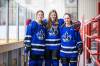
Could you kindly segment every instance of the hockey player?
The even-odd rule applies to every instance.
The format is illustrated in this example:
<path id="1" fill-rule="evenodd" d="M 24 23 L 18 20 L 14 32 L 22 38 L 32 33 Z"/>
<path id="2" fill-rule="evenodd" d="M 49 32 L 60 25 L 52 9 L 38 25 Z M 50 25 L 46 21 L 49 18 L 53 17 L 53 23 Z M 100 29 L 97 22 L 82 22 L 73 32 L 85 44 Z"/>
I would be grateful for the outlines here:
<path id="1" fill-rule="evenodd" d="M 59 66 L 59 56 L 60 44 L 60 40 L 59 29 L 58 31 L 59 24 L 61 20 L 58 20 L 58 18 L 56 10 L 52 10 L 49 14 L 48 18 L 47 27 L 46 39 L 46 43 L 45 56 L 45 66 Z"/>
<path id="2" fill-rule="evenodd" d="M 64 23 L 60 28 L 61 41 L 61 45 L 60 54 L 62 66 L 77 66 L 78 54 L 81 54 L 82 52 L 82 43 L 79 31 L 76 31 L 73 25 L 72 26 L 71 15 L 67 13 L 65 13 L 64 18 Z"/>
<path id="3" fill-rule="evenodd" d="M 29 66 L 42 66 L 43 59 L 45 50 L 45 37 L 46 29 L 44 25 L 42 19 L 43 21 L 44 16 L 44 12 L 42 10 L 38 10 L 40 11 L 37 11 L 36 16 L 36 20 L 31 22 L 27 27 L 27 29 L 24 43 L 25 45 L 25 51 L 28 55 L 29 52 L 29 59 L 30 57 L 29 62 Z"/>

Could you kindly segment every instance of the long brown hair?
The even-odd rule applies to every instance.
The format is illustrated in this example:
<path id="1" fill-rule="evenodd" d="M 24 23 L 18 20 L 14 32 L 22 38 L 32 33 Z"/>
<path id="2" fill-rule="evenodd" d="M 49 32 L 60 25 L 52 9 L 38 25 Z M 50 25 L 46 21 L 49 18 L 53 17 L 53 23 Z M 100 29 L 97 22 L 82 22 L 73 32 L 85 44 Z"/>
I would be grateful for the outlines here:
<path id="1" fill-rule="evenodd" d="M 58 15 L 56 11 L 57 10 L 54 10 L 50 11 L 48 18 L 47 28 L 50 29 L 52 25 L 52 21 L 50 17 L 51 13 L 53 13 L 53 11 L 56 15 L 55 25 L 59 26 L 58 25 Z"/>

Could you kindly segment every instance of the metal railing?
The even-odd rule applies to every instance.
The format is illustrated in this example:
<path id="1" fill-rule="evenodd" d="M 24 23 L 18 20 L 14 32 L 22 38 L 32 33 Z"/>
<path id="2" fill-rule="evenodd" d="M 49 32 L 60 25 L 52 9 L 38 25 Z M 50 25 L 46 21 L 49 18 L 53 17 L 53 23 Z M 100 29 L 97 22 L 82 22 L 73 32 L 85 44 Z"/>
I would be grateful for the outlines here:
<path id="1" fill-rule="evenodd" d="M 100 15 L 97 16 L 84 23 L 82 23 L 82 29 L 83 41 L 84 45 L 83 43 L 84 51 L 84 57 L 83 55 L 84 60 L 82 61 L 84 61 L 83 65 L 84 64 L 83 66 L 87 66 L 87 65 L 92 63 L 92 66 L 94 63 L 94 66 L 100 66 Z M 95 46 L 95 50 L 92 49 L 93 45 Z M 96 43 L 93 43 L 94 42 Z"/>

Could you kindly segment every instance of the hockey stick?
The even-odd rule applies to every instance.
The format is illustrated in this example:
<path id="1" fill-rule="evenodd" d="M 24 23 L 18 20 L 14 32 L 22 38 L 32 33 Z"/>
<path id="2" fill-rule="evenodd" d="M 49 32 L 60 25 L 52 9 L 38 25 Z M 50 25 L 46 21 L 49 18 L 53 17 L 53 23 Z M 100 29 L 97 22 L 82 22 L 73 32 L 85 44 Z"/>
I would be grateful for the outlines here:
<path id="1" fill-rule="evenodd" d="M 24 66 L 27 66 L 27 55 L 28 54 L 24 53 Z"/>
<path id="2" fill-rule="evenodd" d="M 30 51 L 28 54 L 24 53 L 24 66 L 29 66 L 29 59 L 30 55 L 29 57 Z"/>
<path id="3" fill-rule="evenodd" d="M 80 65 L 80 55 L 79 53 L 78 60 L 78 66 Z"/>

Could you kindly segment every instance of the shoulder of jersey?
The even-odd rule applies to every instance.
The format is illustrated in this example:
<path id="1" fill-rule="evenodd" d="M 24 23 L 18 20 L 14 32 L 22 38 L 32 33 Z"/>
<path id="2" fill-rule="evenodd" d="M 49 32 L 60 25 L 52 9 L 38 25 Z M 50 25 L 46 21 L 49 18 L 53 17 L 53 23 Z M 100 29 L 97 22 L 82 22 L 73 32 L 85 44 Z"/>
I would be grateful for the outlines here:
<path id="1" fill-rule="evenodd" d="M 37 22 L 36 21 L 32 21 L 29 25 L 37 25 Z"/>

